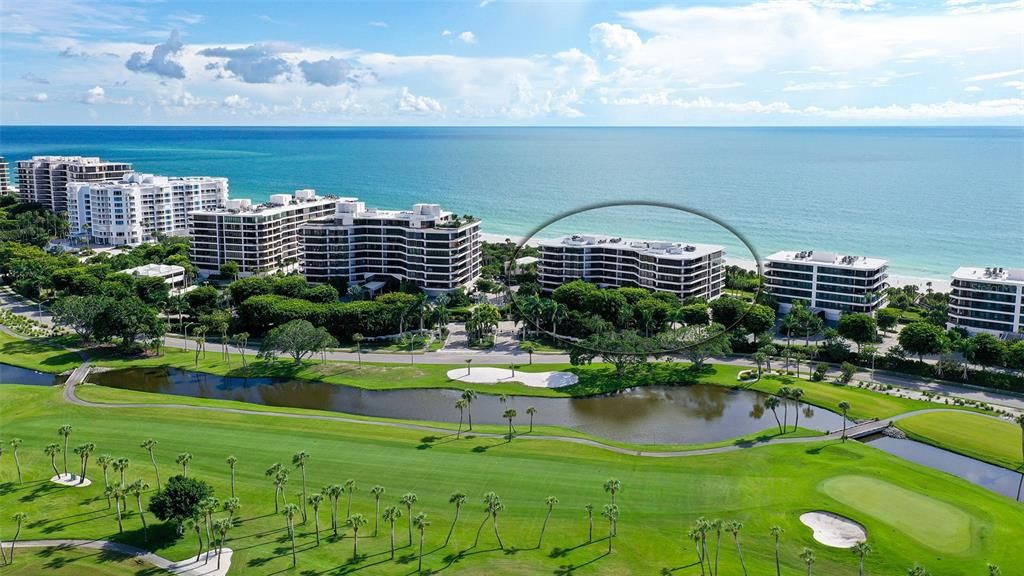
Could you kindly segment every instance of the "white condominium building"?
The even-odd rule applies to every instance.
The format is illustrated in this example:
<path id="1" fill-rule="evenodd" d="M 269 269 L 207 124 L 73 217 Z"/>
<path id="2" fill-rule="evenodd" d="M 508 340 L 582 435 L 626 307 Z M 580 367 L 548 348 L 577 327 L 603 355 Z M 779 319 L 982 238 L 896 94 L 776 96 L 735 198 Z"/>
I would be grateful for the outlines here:
<path id="1" fill-rule="evenodd" d="M 332 197 L 320 197 L 312 190 L 299 190 L 292 194 L 273 194 L 267 203 L 254 204 L 248 199 L 229 199 L 221 209 L 194 211 L 190 216 L 189 232 L 192 238 L 190 256 L 193 263 L 203 274 L 219 271 L 221 264 L 231 261 L 239 265 L 241 275 L 266 274 L 279 271 L 290 272 L 298 269 L 300 253 L 299 228 L 307 221 L 333 214 L 339 199 Z"/>
<path id="2" fill-rule="evenodd" d="M 148 264 L 138 267 L 122 270 L 121 273 L 127 274 L 140 277 L 157 277 L 163 279 L 164 283 L 168 285 L 169 291 L 171 295 L 175 295 L 183 293 L 187 287 L 187 277 L 184 267 L 175 265 L 155 264 Z"/>
<path id="3" fill-rule="evenodd" d="M 68 183 L 68 218 L 72 234 L 88 237 L 90 242 L 111 245 L 134 245 L 154 240 L 157 235 L 184 235 L 188 233 L 188 217 L 191 212 L 202 210 L 215 210 L 226 202 L 228 195 L 228 182 L 226 178 L 197 177 L 169 177 L 138 173 L 128 173 L 119 180 L 93 183 L 75 182 Z"/>
<path id="4" fill-rule="evenodd" d="M 18 199 L 22 202 L 33 202 L 42 204 L 55 212 L 66 212 L 68 207 L 67 186 L 69 182 L 97 182 L 120 179 L 124 174 L 132 171 L 132 165 L 128 163 L 103 161 L 96 157 L 66 156 L 35 156 L 31 159 L 18 161 L 16 165 L 18 180 Z"/>
<path id="5" fill-rule="evenodd" d="M 303 273 L 309 281 L 324 283 L 336 278 L 353 284 L 392 279 L 414 283 L 427 294 L 436 295 L 471 285 L 480 276 L 481 252 L 480 221 L 444 211 L 436 204 L 416 204 L 411 211 L 389 211 L 366 208 L 365 203 L 351 198 L 340 200 L 332 216 L 307 222 L 301 229 Z"/>
<path id="6" fill-rule="evenodd" d="M 16 189 L 12 187 L 11 183 L 9 167 L 8 163 L 4 157 L 0 156 L 0 196 L 9 195 L 16 195 Z"/>
<path id="7" fill-rule="evenodd" d="M 1017 337 L 1024 332 L 1024 269 L 961 267 L 953 273 L 949 303 L 948 327 L 961 327 L 973 333 L 986 332 L 1003 337 Z"/>
<path id="8" fill-rule="evenodd" d="M 872 313 L 886 304 L 885 290 L 888 286 L 887 261 L 882 259 L 847 255 L 818 251 L 782 251 L 768 256 L 766 260 L 766 289 L 776 297 L 780 304 L 780 312 L 788 312 L 795 300 L 803 301 L 814 312 L 823 313 L 826 319 L 837 320 L 843 312 Z"/>
<path id="9" fill-rule="evenodd" d="M 607 236 L 578 234 L 539 242 L 540 259 L 538 264 L 539 282 L 543 290 L 551 291 L 572 280 L 581 279 L 605 287 L 633 286 L 672 293 L 681 298 L 700 297 L 710 300 L 720 296 L 724 287 L 724 250 L 721 246 L 626 239 Z"/>

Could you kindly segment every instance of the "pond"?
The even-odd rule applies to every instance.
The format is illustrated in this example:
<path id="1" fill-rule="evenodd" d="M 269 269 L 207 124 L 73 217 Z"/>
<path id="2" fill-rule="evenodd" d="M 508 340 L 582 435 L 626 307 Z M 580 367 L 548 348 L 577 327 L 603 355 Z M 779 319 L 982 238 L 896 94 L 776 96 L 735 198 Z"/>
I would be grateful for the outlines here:
<path id="1" fill-rule="evenodd" d="M 579 398 L 509 397 L 507 404 L 502 404 L 497 396 L 482 394 L 471 404 L 473 423 L 505 424 L 502 414 L 507 407 L 518 411 L 514 424 L 521 430 L 530 422 L 526 411 L 529 406 L 537 407 L 533 422 L 538 425 L 559 425 L 611 440 L 649 444 L 703 443 L 720 441 L 756 433 L 777 426 L 773 414 L 762 407 L 766 395 L 752 391 L 735 391 L 718 385 L 664 386 L 633 388 L 616 394 Z M 313 381 L 259 378 L 225 377 L 176 369 L 154 368 L 122 370 L 91 374 L 89 381 L 96 384 L 123 389 L 194 397 L 240 401 L 263 405 L 326 410 L 375 417 L 451 422 L 458 422 L 459 414 L 455 406 L 461 391 L 448 389 L 371 390 Z M 804 404 L 792 403 L 789 408 L 791 425 L 798 409 L 800 427 L 824 431 L 842 428 L 841 415 Z"/>
<path id="2" fill-rule="evenodd" d="M 0 383 L 15 384 L 50 386 L 62 383 L 66 380 L 66 376 L 45 373 L 0 363 Z"/>
<path id="3" fill-rule="evenodd" d="M 1013 499 L 1016 498 L 1022 477 L 1020 473 L 1013 471 L 923 443 L 911 440 L 887 437 L 879 434 L 863 439 L 870 445 L 907 460 L 952 474 L 975 484 Z"/>

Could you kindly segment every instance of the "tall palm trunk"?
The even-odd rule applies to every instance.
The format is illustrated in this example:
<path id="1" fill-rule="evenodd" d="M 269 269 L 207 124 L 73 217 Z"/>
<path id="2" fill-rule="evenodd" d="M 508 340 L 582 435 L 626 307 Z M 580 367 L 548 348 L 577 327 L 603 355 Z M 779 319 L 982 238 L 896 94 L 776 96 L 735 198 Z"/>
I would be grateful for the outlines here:
<path id="1" fill-rule="evenodd" d="M 593 542 L 593 516 L 592 511 L 588 511 L 588 543 Z"/>
<path id="2" fill-rule="evenodd" d="M 394 559 L 395 551 L 395 524 L 392 519 L 391 523 L 390 536 L 390 555 L 391 559 Z"/>
<path id="3" fill-rule="evenodd" d="M 781 576 L 780 554 L 779 545 L 779 540 L 777 536 L 775 542 L 775 556 L 776 572 L 776 576 Z"/>
<path id="4" fill-rule="evenodd" d="M 297 564 L 296 548 L 295 539 L 295 532 L 292 519 L 289 517 L 288 524 L 289 534 L 291 541 L 292 556 L 293 564 L 293 569 Z"/>
<path id="5" fill-rule="evenodd" d="M 487 521 L 490 517 L 488 512 L 485 517 L 479 526 L 476 534 L 474 542 L 473 547 L 477 546 L 483 527 L 485 526 Z"/>
<path id="6" fill-rule="evenodd" d="M 143 525 L 144 531 L 144 540 L 148 540 L 148 527 L 145 519 L 144 510 L 142 504 L 142 497 L 141 491 L 136 493 L 137 501 L 137 505 L 139 509 L 139 514 Z"/>
<path id="7" fill-rule="evenodd" d="M 421 528 L 420 533 L 419 551 L 418 558 L 418 572 L 422 573 L 422 565 L 424 542 L 424 532 Z"/>
<path id="8" fill-rule="evenodd" d="M 302 512 L 303 524 L 307 523 L 307 502 L 306 483 L 305 466 L 300 467 L 301 472 L 302 486 Z"/>
<path id="9" fill-rule="evenodd" d="M 497 522 L 497 517 L 494 515 L 492 523 L 495 535 L 497 540 L 499 544 L 499 548 L 503 550 L 504 548 L 500 535 Z"/>
<path id="10" fill-rule="evenodd" d="M 737 532 L 734 536 L 735 543 L 738 557 L 740 561 L 743 576 L 747 576 L 747 572 L 743 558 L 738 534 Z"/>
<path id="11" fill-rule="evenodd" d="M 446 537 L 445 541 L 444 546 L 448 545 L 456 525 L 459 519 L 461 506 L 457 505 L 455 515 L 449 531 Z"/>
<path id="12" fill-rule="evenodd" d="M 550 507 L 549 508 L 542 524 L 542 529 L 541 529 L 537 547 L 539 549 L 541 548 L 547 524 L 552 511 Z"/>
<path id="13" fill-rule="evenodd" d="M 121 498 L 115 495 L 115 500 L 118 525 L 119 533 L 123 533 L 122 515 Z"/>
<path id="14" fill-rule="evenodd" d="M 719 564 L 720 554 L 721 546 L 720 548 L 721 540 L 721 532 L 719 529 L 716 533 L 716 544 L 715 563 L 714 572 L 716 576 L 718 575 L 719 571 Z"/>
<path id="15" fill-rule="evenodd" d="M 149 450 L 149 453 L 154 470 L 156 478 L 157 486 L 158 491 L 161 486 L 159 471 L 157 463 L 155 459 L 155 456 L 152 450 Z"/>

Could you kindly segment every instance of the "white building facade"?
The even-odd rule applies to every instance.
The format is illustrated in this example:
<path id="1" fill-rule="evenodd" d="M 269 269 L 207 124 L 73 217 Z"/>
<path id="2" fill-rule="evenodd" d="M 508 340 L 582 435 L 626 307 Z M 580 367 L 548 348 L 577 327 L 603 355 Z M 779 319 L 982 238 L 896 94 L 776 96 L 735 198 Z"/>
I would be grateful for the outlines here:
<path id="1" fill-rule="evenodd" d="M 321 197 L 313 190 L 299 190 L 292 194 L 273 194 L 267 203 L 253 204 L 249 199 L 230 199 L 221 209 L 193 211 L 189 219 L 189 233 L 191 237 L 190 259 L 202 273 L 216 273 L 225 262 L 235 262 L 244 276 L 296 271 L 299 267 L 300 247 L 299 229 L 309 220 L 332 215 L 339 200 L 333 197 Z"/>
<path id="2" fill-rule="evenodd" d="M 68 208 L 68 196 L 67 187 L 70 182 L 86 182 L 90 183 L 117 180 L 133 170 L 130 163 L 104 161 L 97 157 L 65 156 L 34 156 L 32 159 L 17 161 L 16 166 L 18 181 L 18 198 L 20 202 L 29 202 L 40 203 L 55 212 L 66 212 Z"/>
<path id="3" fill-rule="evenodd" d="M 789 312 L 794 301 L 801 300 L 814 312 L 823 314 L 826 319 L 837 320 L 844 313 L 863 313 L 872 314 L 886 303 L 885 290 L 888 286 L 887 279 L 888 262 L 882 259 L 839 254 L 819 251 L 782 251 L 768 256 L 765 261 L 766 289 L 776 297 L 780 304 L 780 312 Z"/>
<path id="4" fill-rule="evenodd" d="M 11 181 L 9 164 L 4 157 L 0 156 L 0 196 L 9 195 L 17 195 L 17 190 L 12 186 Z"/>
<path id="5" fill-rule="evenodd" d="M 74 182 L 68 183 L 68 218 L 72 234 L 88 238 L 89 242 L 108 245 L 135 245 L 153 240 L 159 235 L 184 235 L 188 233 L 189 216 L 192 212 L 216 209 L 224 205 L 228 197 L 228 182 L 226 178 L 201 177 L 169 177 L 138 173 L 130 173 L 115 181 L 89 183 Z"/>
<path id="6" fill-rule="evenodd" d="M 141 266 L 124 270 L 121 273 L 142 277 L 159 277 L 168 285 L 170 293 L 174 295 L 180 294 L 184 292 L 188 286 L 185 268 L 181 266 L 161 264 L 148 264 Z"/>
<path id="7" fill-rule="evenodd" d="M 1024 331 L 1024 269 L 961 267 L 953 273 L 949 302 L 948 327 L 961 327 L 972 333 L 985 332 L 1004 338 L 1019 338 Z"/>
<path id="8" fill-rule="evenodd" d="M 580 279 L 605 287 L 633 286 L 671 293 L 681 298 L 698 297 L 711 300 L 720 296 L 724 288 L 724 250 L 721 246 L 641 240 L 633 240 L 607 236 L 578 234 L 539 242 L 538 280 L 543 290 L 549 292 L 570 281 Z"/>
<path id="9" fill-rule="evenodd" d="M 482 257 L 481 250 L 480 221 L 444 211 L 436 204 L 416 204 L 410 211 L 394 211 L 369 208 L 355 198 L 339 199 L 334 215 L 309 221 L 301 229 L 301 261 L 303 273 L 309 282 L 324 283 L 339 279 L 354 284 L 390 278 L 413 283 L 429 295 L 437 295 L 470 286 L 480 275 Z"/>

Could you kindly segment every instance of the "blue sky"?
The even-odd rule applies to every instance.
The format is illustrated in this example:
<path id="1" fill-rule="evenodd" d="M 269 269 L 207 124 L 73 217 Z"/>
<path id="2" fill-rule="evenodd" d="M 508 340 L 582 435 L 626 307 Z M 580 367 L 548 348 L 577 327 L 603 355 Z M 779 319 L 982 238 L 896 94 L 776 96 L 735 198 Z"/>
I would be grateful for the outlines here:
<path id="1" fill-rule="evenodd" d="M 513 2 L 500 0 L 461 2 L 319 2 L 6 0 L 0 6 L 0 122 L 11 124 L 449 125 L 784 125 L 1023 124 L 1024 116 L 1024 0 L 956 0 L 925 2 L 870 0 L 765 0 L 753 2 Z"/>

